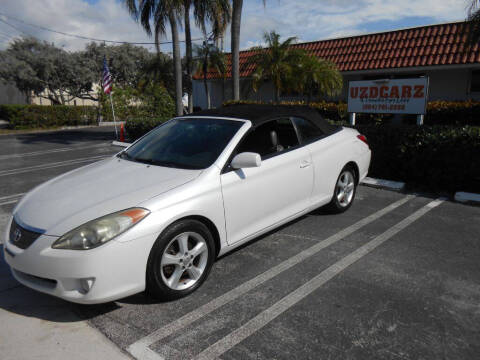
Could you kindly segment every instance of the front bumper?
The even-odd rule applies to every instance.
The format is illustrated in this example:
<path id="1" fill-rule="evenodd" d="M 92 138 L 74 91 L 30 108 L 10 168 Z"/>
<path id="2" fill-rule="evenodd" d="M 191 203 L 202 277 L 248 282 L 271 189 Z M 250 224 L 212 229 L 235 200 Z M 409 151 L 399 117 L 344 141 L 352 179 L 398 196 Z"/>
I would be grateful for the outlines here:
<path id="1" fill-rule="evenodd" d="M 70 250 L 52 249 L 51 246 L 57 237 L 42 235 L 30 245 L 27 249 L 23 250 L 10 243 L 5 236 L 4 249 L 5 260 L 11 268 L 13 276 L 21 283 L 38 291 L 62 298 L 68 301 L 85 304 L 101 303 L 119 299 L 145 290 L 145 282 L 146 266 L 150 250 L 157 236 L 153 234 L 123 242 L 112 240 L 105 244 L 90 250 Z M 7 229 L 11 228 L 9 223 Z"/>

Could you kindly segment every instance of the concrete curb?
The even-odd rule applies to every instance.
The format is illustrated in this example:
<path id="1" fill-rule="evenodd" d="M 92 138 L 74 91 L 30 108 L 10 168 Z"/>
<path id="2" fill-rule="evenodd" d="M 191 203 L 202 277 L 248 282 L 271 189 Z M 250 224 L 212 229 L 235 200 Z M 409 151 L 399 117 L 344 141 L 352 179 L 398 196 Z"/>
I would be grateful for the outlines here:
<path id="1" fill-rule="evenodd" d="M 123 121 L 117 121 L 116 123 L 112 122 L 100 122 L 99 121 L 98 126 L 111 126 L 116 125 L 121 126 L 119 125 L 124 124 L 125 126 L 125 122 Z"/>
<path id="2" fill-rule="evenodd" d="M 456 192 L 454 198 L 455 201 L 463 203 L 469 203 L 473 204 L 480 205 L 480 194 L 464 192 Z"/>
<path id="3" fill-rule="evenodd" d="M 126 147 L 130 146 L 132 144 L 130 143 L 117 141 L 113 141 L 112 144 L 113 146 Z"/>
<path id="4" fill-rule="evenodd" d="M 399 182 L 381 179 L 378 179 L 367 177 L 360 183 L 366 186 L 368 186 L 376 188 L 386 189 L 396 191 L 400 191 L 404 189 L 405 187 L 405 183 L 403 182 Z"/>
<path id="5" fill-rule="evenodd" d="M 12 130 L 11 132 L 5 133 L 0 133 L 0 136 L 7 136 L 24 135 L 42 133 L 44 134 L 51 133 L 59 132 L 69 130 L 76 130 L 81 129 L 94 128 L 106 126 L 111 126 L 114 124 L 106 123 L 99 123 L 101 124 L 93 125 L 68 126 L 59 127 L 59 128 L 44 129 L 28 130 L 29 129 L 21 130 Z M 121 123 L 117 123 L 118 125 Z"/>

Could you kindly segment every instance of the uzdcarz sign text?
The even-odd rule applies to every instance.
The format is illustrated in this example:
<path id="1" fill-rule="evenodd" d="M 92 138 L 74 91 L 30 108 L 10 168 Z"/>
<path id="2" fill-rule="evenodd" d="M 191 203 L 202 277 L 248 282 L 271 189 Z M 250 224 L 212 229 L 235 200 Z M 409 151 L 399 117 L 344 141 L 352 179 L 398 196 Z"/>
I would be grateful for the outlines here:
<path id="1" fill-rule="evenodd" d="M 414 78 L 407 79 L 360 81 L 350 81 L 349 85 L 348 104 L 348 112 L 355 113 L 387 113 L 410 114 L 425 114 L 428 88 L 428 78 Z"/>

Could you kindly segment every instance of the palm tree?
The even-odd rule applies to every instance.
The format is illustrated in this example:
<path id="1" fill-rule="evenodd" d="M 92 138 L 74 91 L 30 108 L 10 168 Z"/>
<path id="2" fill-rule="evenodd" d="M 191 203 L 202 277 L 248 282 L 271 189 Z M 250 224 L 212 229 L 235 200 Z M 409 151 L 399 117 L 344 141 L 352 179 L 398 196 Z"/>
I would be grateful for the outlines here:
<path id="1" fill-rule="evenodd" d="M 194 11 L 194 16 L 197 26 L 199 26 L 206 38 L 207 36 L 207 23 L 211 24 L 211 34 L 214 40 L 218 39 L 219 37 L 223 36 L 227 26 L 231 19 L 231 8 L 229 0 L 184 0 L 185 31 L 186 35 L 186 60 L 187 76 L 189 80 L 188 89 L 189 100 L 188 109 L 189 113 L 193 111 L 193 100 L 191 84 L 192 84 L 193 67 L 192 45 L 190 23 L 190 9 L 193 3 Z"/>
<path id="2" fill-rule="evenodd" d="M 469 47 L 474 45 L 480 41 L 480 2 L 477 0 L 471 0 L 470 6 L 468 10 L 468 15 L 467 20 L 470 25 L 466 27 L 468 32 L 467 37 Z"/>
<path id="3" fill-rule="evenodd" d="M 210 94 L 207 81 L 208 70 L 212 69 L 223 76 L 225 76 L 226 66 L 225 57 L 224 53 L 219 50 L 214 44 L 204 41 L 202 46 L 195 45 L 195 65 L 197 73 L 203 75 L 203 79 L 205 90 L 206 97 L 207 101 L 207 108 L 210 109 L 211 107 L 211 103 Z"/>
<path id="4" fill-rule="evenodd" d="M 188 97 L 188 113 L 193 113 L 193 99 L 192 78 L 193 74 L 192 73 L 192 57 L 193 59 L 192 50 L 191 28 L 190 25 L 190 12 L 191 4 L 192 0 L 184 0 L 184 17 L 185 33 L 186 55 L 186 70 L 188 81 L 187 91 Z"/>
<path id="5" fill-rule="evenodd" d="M 303 52 L 291 47 L 292 43 L 296 40 L 296 37 L 291 37 L 280 43 L 280 35 L 273 31 L 263 35 L 268 48 L 256 47 L 251 50 L 258 52 L 250 59 L 256 64 L 256 68 L 253 74 L 253 88 L 256 92 L 266 80 L 271 80 L 274 87 L 274 98 L 277 103 L 279 100 L 280 92 L 291 88 L 291 78 L 296 66 L 302 57 Z"/>
<path id="6" fill-rule="evenodd" d="M 241 21 L 241 16 L 243 4 L 243 0 L 233 0 L 233 7 L 231 27 L 231 50 L 232 78 L 233 96 L 233 100 L 240 100 L 240 87 L 239 58 L 240 29 Z"/>
<path id="7" fill-rule="evenodd" d="M 177 22 L 179 21 L 179 17 L 182 12 L 182 0 L 124 0 L 129 11 L 136 21 L 139 21 L 148 35 L 152 36 L 152 30 L 149 22 L 153 19 L 155 41 L 158 52 L 159 50 L 159 39 L 166 34 L 166 23 L 170 24 L 172 36 L 173 57 L 175 80 L 175 89 L 176 111 L 177 116 L 183 115 L 182 92 L 182 72 L 180 52 L 178 28 Z"/>
<path id="8" fill-rule="evenodd" d="M 337 95 L 341 92 L 343 85 L 342 77 L 335 64 L 327 60 L 319 59 L 304 52 L 300 60 L 295 67 L 293 77 L 294 81 L 291 85 L 294 90 L 307 95 L 307 102 L 309 103 L 314 94 L 330 96 L 331 97 Z"/>

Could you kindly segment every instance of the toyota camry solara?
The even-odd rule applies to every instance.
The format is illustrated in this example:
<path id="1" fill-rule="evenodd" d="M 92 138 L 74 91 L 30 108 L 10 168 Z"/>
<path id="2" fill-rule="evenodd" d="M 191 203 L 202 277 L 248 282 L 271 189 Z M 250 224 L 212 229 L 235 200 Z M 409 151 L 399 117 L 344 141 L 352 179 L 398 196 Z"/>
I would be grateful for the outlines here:
<path id="1" fill-rule="evenodd" d="M 358 183 L 367 175 L 371 153 L 365 137 L 353 129 L 329 125 L 315 110 L 302 107 L 287 107 L 238 105 L 177 117 L 159 126 L 113 157 L 77 169 L 50 180 L 31 191 L 20 201 L 14 210 L 5 235 L 4 249 L 5 257 L 15 278 L 28 287 L 77 303 L 100 303 L 117 299 L 146 290 L 152 296 L 163 299 L 179 298 L 193 292 L 205 281 L 215 259 L 250 240 L 321 206 L 327 206 L 332 212 L 343 212 L 352 205 Z"/>

